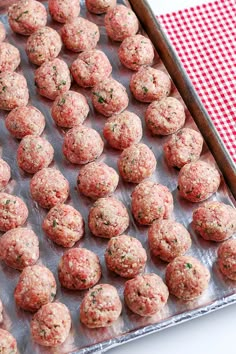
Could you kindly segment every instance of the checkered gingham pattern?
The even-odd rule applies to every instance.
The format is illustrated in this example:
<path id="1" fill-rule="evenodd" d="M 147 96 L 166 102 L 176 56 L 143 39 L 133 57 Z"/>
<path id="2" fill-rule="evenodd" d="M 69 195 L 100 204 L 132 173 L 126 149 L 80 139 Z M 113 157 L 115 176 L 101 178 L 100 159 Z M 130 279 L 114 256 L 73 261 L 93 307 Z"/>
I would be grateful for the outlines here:
<path id="1" fill-rule="evenodd" d="M 170 39 L 196 90 L 201 100 L 209 114 L 225 145 L 235 162 L 236 162 L 236 0 L 217 0 L 217 1 L 165 15 L 161 15 L 159 19 L 162 25 Z"/>

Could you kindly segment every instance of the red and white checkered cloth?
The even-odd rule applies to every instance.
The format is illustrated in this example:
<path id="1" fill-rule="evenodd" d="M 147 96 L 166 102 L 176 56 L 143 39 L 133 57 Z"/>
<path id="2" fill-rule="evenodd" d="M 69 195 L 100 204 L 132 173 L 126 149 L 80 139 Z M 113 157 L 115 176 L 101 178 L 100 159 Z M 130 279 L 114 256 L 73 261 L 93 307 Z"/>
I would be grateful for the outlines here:
<path id="1" fill-rule="evenodd" d="M 197 92 L 211 118 L 232 158 L 236 161 L 236 0 L 219 0 L 214 2 L 172 13 L 160 16 L 159 19 L 162 25 L 170 39 Z"/>

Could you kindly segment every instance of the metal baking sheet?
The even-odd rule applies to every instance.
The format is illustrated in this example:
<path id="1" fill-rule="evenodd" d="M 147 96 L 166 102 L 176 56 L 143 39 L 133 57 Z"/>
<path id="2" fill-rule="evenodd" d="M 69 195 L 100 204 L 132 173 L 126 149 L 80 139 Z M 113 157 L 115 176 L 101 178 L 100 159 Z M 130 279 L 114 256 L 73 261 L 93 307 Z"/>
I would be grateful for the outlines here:
<path id="1" fill-rule="evenodd" d="M 222 277 L 215 263 L 217 245 L 203 240 L 196 236 L 191 226 L 192 211 L 197 205 L 183 200 L 178 196 L 177 185 L 177 170 L 168 167 L 163 159 L 162 146 L 168 137 L 152 137 L 145 128 L 143 117 L 148 104 L 138 103 L 129 92 L 129 83 L 132 72 L 121 65 L 117 55 L 119 44 L 112 42 L 107 38 L 104 26 L 104 16 L 96 16 L 87 12 L 83 1 L 81 15 L 94 22 L 100 27 L 101 38 L 97 46 L 108 55 L 113 67 L 113 77 L 126 86 L 130 100 L 129 109 L 139 115 L 143 122 L 144 137 L 142 141 L 152 148 L 157 160 L 157 169 L 151 179 L 167 186 L 173 193 L 175 207 L 173 217 L 187 227 L 192 236 L 193 244 L 188 254 L 197 257 L 211 270 L 211 279 L 208 290 L 199 299 L 187 303 L 182 302 L 171 296 L 163 311 L 150 318 L 142 318 L 128 310 L 123 301 L 123 287 L 125 280 L 107 271 L 103 256 L 107 241 L 92 236 L 87 226 L 88 211 L 93 202 L 76 192 L 76 183 L 79 167 L 68 163 L 62 155 L 62 142 L 66 131 L 56 127 L 50 115 L 51 102 L 39 96 L 34 85 L 34 71 L 36 67 L 29 63 L 24 49 L 27 38 L 13 33 L 8 26 L 6 11 L 9 3 L 14 1 L 2 1 L 0 7 L 0 16 L 7 30 L 7 41 L 18 47 L 21 53 L 21 67 L 16 71 L 23 72 L 27 80 L 30 91 L 30 103 L 40 109 L 45 116 L 47 123 L 43 136 L 48 139 L 55 149 L 55 158 L 52 166 L 59 169 L 70 182 L 70 195 L 68 202 L 81 212 L 86 222 L 86 230 L 84 238 L 75 245 L 88 248 L 98 254 L 101 262 L 103 275 L 100 282 L 104 283 L 108 282 L 116 286 L 123 303 L 123 311 L 118 321 L 110 328 L 91 330 L 82 325 L 79 320 L 79 311 L 80 303 L 85 293 L 84 291 L 69 291 L 61 288 L 57 276 L 57 266 L 64 249 L 54 244 L 44 235 L 41 226 L 46 211 L 42 209 L 31 199 L 29 191 L 29 184 L 31 176 L 19 170 L 16 163 L 16 152 L 19 142 L 10 136 L 5 127 L 4 120 L 7 112 L 0 111 L 0 132 L 1 155 L 10 165 L 12 170 L 12 178 L 10 184 L 6 187 L 6 192 L 18 195 L 24 199 L 28 206 L 30 212 L 27 225 L 35 231 L 39 238 L 40 244 L 40 257 L 39 262 L 47 266 L 55 275 L 58 287 L 56 301 L 60 301 L 66 304 L 70 310 L 72 318 L 72 327 L 69 338 L 63 345 L 55 349 L 44 348 L 35 344 L 32 340 L 30 334 L 30 321 L 32 314 L 22 311 L 15 306 L 13 294 L 19 275 L 18 271 L 7 267 L 4 263 L 0 263 L 0 294 L 4 307 L 4 322 L 1 327 L 10 331 L 17 338 L 19 353 L 23 354 L 68 353 L 89 353 L 104 352 L 115 346 L 148 334 L 202 315 L 236 302 L 236 284 Z M 137 226 L 130 212 L 130 226 L 126 233 L 138 238 L 147 250 L 148 260 L 145 272 L 155 272 L 164 278 L 166 264 L 157 260 L 151 256 L 147 246 L 147 227 Z M 73 83 L 72 89 L 82 93 L 87 97 L 90 108 L 90 113 L 85 125 L 95 128 L 101 135 L 106 119 L 95 112 L 91 103 L 91 89 L 82 89 Z M 115 194 L 127 207 L 130 211 L 130 195 L 135 186 L 121 181 Z M 232 205 L 236 203 L 223 179 L 219 190 L 212 198 Z M 120 153 L 105 145 L 104 152 L 99 160 L 104 161 L 117 170 L 117 160 Z M 63 48 L 59 57 L 63 59 L 70 65 L 77 55 Z M 215 163 L 205 143 L 201 159 Z M 198 129 L 186 108 L 187 115 L 186 126 Z M 154 66 L 166 70 L 157 54 Z M 61 25 L 53 23 L 48 16 L 48 25 L 59 30 Z M 173 85 L 171 95 L 182 99 Z"/>

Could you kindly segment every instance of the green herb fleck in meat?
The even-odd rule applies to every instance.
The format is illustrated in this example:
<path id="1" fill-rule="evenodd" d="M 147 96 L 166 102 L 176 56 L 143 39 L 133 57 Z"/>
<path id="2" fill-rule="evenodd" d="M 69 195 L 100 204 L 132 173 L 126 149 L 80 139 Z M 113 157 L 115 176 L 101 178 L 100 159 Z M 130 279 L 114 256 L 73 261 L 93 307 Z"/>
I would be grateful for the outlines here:
<path id="1" fill-rule="evenodd" d="M 9 198 L 7 201 L 6 199 L 5 205 L 8 205 L 10 202 Z"/>
<path id="2" fill-rule="evenodd" d="M 29 13 L 29 11 L 25 11 L 23 12 L 16 18 L 15 19 L 16 22 L 18 22 L 21 17 L 25 14 Z"/>
<path id="3" fill-rule="evenodd" d="M 56 221 L 57 220 L 53 220 L 53 227 L 56 227 L 58 225 Z"/>
<path id="4" fill-rule="evenodd" d="M 193 267 L 191 263 L 186 263 L 186 268 L 191 269 Z"/>
<path id="5" fill-rule="evenodd" d="M 148 88 L 145 86 L 143 86 L 142 89 L 146 95 L 147 91 L 148 93 Z"/>

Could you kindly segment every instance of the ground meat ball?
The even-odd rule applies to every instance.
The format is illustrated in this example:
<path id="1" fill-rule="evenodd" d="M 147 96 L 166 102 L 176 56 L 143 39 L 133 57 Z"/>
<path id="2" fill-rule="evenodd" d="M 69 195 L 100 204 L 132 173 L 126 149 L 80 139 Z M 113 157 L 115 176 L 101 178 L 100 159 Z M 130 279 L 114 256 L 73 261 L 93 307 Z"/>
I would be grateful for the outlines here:
<path id="1" fill-rule="evenodd" d="M 32 198 L 42 207 L 48 209 L 52 208 L 57 204 L 63 203 L 67 200 L 69 193 L 69 183 L 65 178 L 60 171 L 52 168 L 44 168 L 35 174 L 31 180 L 30 185 L 30 190 Z"/>
<path id="2" fill-rule="evenodd" d="M 232 239 L 227 241 L 220 245 L 218 249 L 218 264 L 221 271 L 225 276 L 232 280 L 236 281 L 236 239 Z"/>
<path id="3" fill-rule="evenodd" d="M 213 166 L 201 160 L 184 165 L 180 171 L 178 179 L 178 187 L 180 195 L 184 198 L 192 202 L 200 202 L 209 198 L 213 194 L 217 191 L 220 184 L 220 175 L 217 169 Z"/>
<path id="4" fill-rule="evenodd" d="M 92 102 L 96 110 L 100 113 L 107 117 L 111 116 L 111 115 L 120 113 L 128 107 L 129 99 L 125 87 L 117 81 L 111 78 L 108 78 L 98 83 L 94 88 L 92 94 Z"/>
<path id="5" fill-rule="evenodd" d="M 143 144 L 134 144 L 123 151 L 119 158 L 118 163 L 118 167 L 121 177 L 127 182 L 135 183 L 139 183 L 152 175 L 156 168 L 156 159 L 152 151 L 147 145 Z"/>
<path id="6" fill-rule="evenodd" d="M 99 284 L 94 287 L 88 291 L 83 300 L 80 307 L 80 319 L 83 324 L 90 328 L 94 328 L 105 327 L 111 326 L 119 317 L 121 313 L 122 309 L 122 305 L 117 291 L 115 287 L 111 285 L 107 284 Z"/>
<path id="7" fill-rule="evenodd" d="M 185 112 L 184 107 L 179 100 L 173 97 L 168 97 L 161 100 L 160 102 L 156 101 L 153 102 L 149 105 L 145 115 L 145 120 L 147 127 L 153 135 L 168 135 L 174 133 L 184 126 L 185 120 Z"/>
<path id="8" fill-rule="evenodd" d="M 106 55 L 102 51 L 94 49 L 95 50 L 88 50 L 79 54 L 78 58 L 72 63 L 71 68 L 71 72 L 73 77 L 77 84 L 83 87 L 93 87 L 101 81 L 109 77 L 112 71 L 112 67 L 109 60 Z"/>
<path id="9" fill-rule="evenodd" d="M 5 28 L 2 22 L 0 20 L 0 43 L 4 41 L 6 37 L 6 33 Z"/>
<path id="10" fill-rule="evenodd" d="M 46 62 L 41 65 L 35 72 L 35 84 L 37 88 L 39 94 L 51 100 L 55 100 L 57 96 L 69 90 L 71 83 L 70 73 L 67 64 L 62 60 L 57 58 L 52 61 Z"/>
<path id="11" fill-rule="evenodd" d="M 80 0 L 49 0 L 48 3 L 49 10 L 50 14 L 54 20 L 61 23 L 65 23 L 74 19 L 78 17 L 80 13 Z"/>
<path id="12" fill-rule="evenodd" d="M 151 102 L 157 100 L 159 101 L 166 97 L 170 94 L 171 88 L 171 82 L 169 76 L 161 70 L 158 70 L 148 66 L 142 66 L 136 73 L 132 75 L 130 82 L 130 89 L 135 98 L 139 101 L 144 102 Z"/>
<path id="13" fill-rule="evenodd" d="M 167 287 L 159 276 L 153 273 L 148 274 L 138 275 L 133 279 L 129 280 L 125 283 L 124 294 L 125 301 L 130 310 L 137 314 L 141 316 L 151 316 L 160 311 L 165 305 L 168 299 L 169 293 Z"/>
<path id="14" fill-rule="evenodd" d="M 139 224 L 148 225 L 152 224 L 156 220 L 169 219 L 173 210 L 173 198 L 171 193 L 167 187 L 163 185 L 150 181 L 145 181 L 136 186 L 132 194 L 132 202 L 131 204 L 132 212 L 136 220 Z"/>
<path id="15" fill-rule="evenodd" d="M 11 171 L 10 167 L 7 162 L 2 159 L 0 159 L 0 191 L 6 187 L 11 177 Z"/>
<path id="16" fill-rule="evenodd" d="M 152 65 L 154 57 L 154 51 L 153 46 L 150 40 L 142 35 L 138 34 L 133 36 L 125 38 L 120 47 L 118 53 L 119 58 L 122 64 L 128 68 L 135 71 L 139 70 L 141 66 L 146 65 Z"/>
<path id="17" fill-rule="evenodd" d="M 47 13 L 45 7 L 40 2 L 33 0 L 20 0 L 15 3 L 9 7 L 8 12 L 8 19 L 11 29 L 15 32 L 24 35 L 29 35 L 33 33 L 40 28 L 45 27 L 47 20 Z"/>
<path id="18" fill-rule="evenodd" d="M 19 66 L 20 62 L 20 53 L 18 49 L 14 46 L 9 43 L 7 43 L 3 42 L 5 43 L 0 43 L 0 73 L 5 71 L 9 71 L 9 72 L 13 71 Z"/>
<path id="19" fill-rule="evenodd" d="M 26 228 L 22 228 L 18 227 L 7 232 L 0 238 L 0 259 L 4 261 L 9 266 L 16 269 L 20 270 L 28 266 L 34 265 L 37 261 L 39 257 L 39 242 L 37 237 L 35 233 L 31 230 Z"/>
<path id="20" fill-rule="evenodd" d="M 59 302 L 50 303 L 43 305 L 33 317 L 31 321 L 31 334 L 35 342 L 43 346 L 52 347 L 56 347 L 63 343 L 67 338 L 69 334 L 71 326 L 71 318 L 70 313 L 67 307 L 63 304 Z"/>
<path id="21" fill-rule="evenodd" d="M 24 137 L 21 141 L 17 150 L 17 160 L 18 166 L 26 172 L 33 174 L 45 167 L 48 167 L 51 162 L 52 162 L 54 154 L 54 150 L 52 146 L 46 139 L 31 135 L 29 135 Z"/>
<path id="22" fill-rule="evenodd" d="M 236 231 L 236 209 L 230 206 L 220 202 L 216 201 L 210 201 L 201 206 L 194 211 L 193 216 L 193 228 L 206 240 L 214 241 L 219 242 L 223 241 L 231 237 Z"/>
<path id="23" fill-rule="evenodd" d="M 52 107 L 51 112 L 52 117 L 57 125 L 66 128 L 71 128 L 78 125 L 82 124 L 85 120 L 89 112 L 89 107 L 86 98 L 81 94 L 77 92 L 73 91 L 68 91 L 63 93 L 57 97 L 53 103 Z"/>
<path id="24" fill-rule="evenodd" d="M 210 279 L 210 275 L 209 271 L 200 261 L 193 257 L 187 256 L 179 256 L 169 263 L 166 269 L 166 283 L 171 294 L 175 295 L 178 298 L 185 300 L 191 300 L 196 298 L 200 296 L 207 287 Z"/>
<path id="25" fill-rule="evenodd" d="M 148 234 L 149 247 L 154 256 L 160 257 L 163 261 L 170 262 L 176 257 L 184 255 L 191 246 L 191 237 L 189 233 L 183 225 L 174 221 L 170 220 L 161 220 L 153 223 L 149 229 Z"/>
<path id="26" fill-rule="evenodd" d="M 63 146 L 63 152 L 65 156 L 71 163 L 78 164 L 86 164 L 89 162 L 93 161 L 99 157 L 103 153 L 104 144 L 98 132 L 90 127 L 82 126 L 75 127 L 69 130 L 65 136 Z"/>
<path id="27" fill-rule="evenodd" d="M 116 171 L 112 168 L 102 162 L 92 162 L 82 168 L 78 176 L 77 183 L 79 191 L 86 196 L 95 199 L 109 196 L 114 192 L 117 187 L 119 181 L 119 177 Z"/>
<path id="28" fill-rule="evenodd" d="M 3 319 L 3 307 L 1 299 L 0 300 L 0 325 L 2 323 Z"/>
<path id="29" fill-rule="evenodd" d="M 5 330 L 0 328 L 0 353 L 3 354 L 16 354 L 18 353 L 17 348 L 17 343 L 15 339 L 9 332 Z"/>
<path id="30" fill-rule="evenodd" d="M 192 129 L 187 128 L 183 128 L 175 134 L 173 134 L 169 140 L 165 143 L 164 148 L 164 152 L 167 163 L 171 166 L 179 168 L 183 167 L 184 165 L 188 163 L 197 161 L 199 159 L 202 149 L 203 143 L 203 139 L 200 133 Z"/>
<path id="31" fill-rule="evenodd" d="M 139 25 L 138 20 L 134 12 L 129 8 L 123 5 L 117 5 L 117 6 L 109 10 L 105 16 L 105 26 L 107 34 L 112 40 L 117 41 L 122 41 L 126 38 L 136 34 L 139 28 Z"/>
<path id="32" fill-rule="evenodd" d="M 23 225 L 28 217 L 28 210 L 26 205 L 22 199 L 16 196 L 5 193 L 0 193 L 0 231 L 7 231 L 9 230 Z"/>
<path id="33" fill-rule="evenodd" d="M 96 201 L 91 208 L 89 214 L 88 223 L 90 231 L 96 236 L 106 238 L 110 238 L 121 234 L 128 228 L 129 224 L 129 215 L 124 205 L 118 199 L 111 197 L 106 198 L 101 198 Z"/>
<path id="34" fill-rule="evenodd" d="M 117 115 L 110 117 L 105 124 L 103 131 L 103 134 L 106 140 L 108 141 L 109 145 L 116 149 L 122 150 L 129 147 L 133 144 L 139 143 L 142 137 L 142 126 L 141 119 L 137 115 L 132 112 L 125 111 Z"/>
<path id="35" fill-rule="evenodd" d="M 58 274 L 59 280 L 62 286 L 68 289 L 77 290 L 82 290 L 87 289 L 93 286 L 98 282 L 101 277 L 101 268 L 98 256 L 94 253 L 84 248 L 74 248 L 65 252 L 60 261 L 58 267 Z"/>
<path id="36" fill-rule="evenodd" d="M 49 238 L 56 243 L 64 247 L 73 247 L 76 242 L 81 239 L 84 233 L 84 222 L 82 217 L 79 211 L 72 207 L 73 206 L 63 204 L 59 204 L 52 208 L 47 215 L 44 220 L 42 225 L 43 229 L 46 233 Z"/>
<path id="37" fill-rule="evenodd" d="M 50 61 L 56 58 L 60 52 L 62 47 L 62 42 L 59 34 L 53 29 L 49 27 L 43 27 L 38 30 L 29 37 L 26 44 L 26 52 L 30 61 L 36 65 L 40 65 L 47 61 Z"/>
<path id="38" fill-rule="evenodd" d="M 105 259 L 108 269 L 125 278 L 132 278 L 139 274 L 143 272 L 147 259 L 147 255 L 145 250 L 139 240 L 133 237 L 126 235 L 122 235 L 111 238 L 108 243 L 105 253 Z"/>
<path id="39" fill-rule="evenodd" d="M 27 135 L 33 135 L 37 136 L 41 135 L 45 127 L 45 119 L 43 114 L 36 108 L 32 106 L 26 106 L 28 107 L 22 106 L 24 107 L 18 107 L 12 110 L 6 117 L 5 122 L 6 127 L 13 137 L 20 139 Z"/>
<path id="40" fill-rule="evenodd" d="M 79 52 L 93 49 L 95 48 L 100 37 L 99 27 L 94 23 L 87 20 L 81 17 L 73 20 L 67 23 L 62 27 L 61 32 L 61 37 L 64 44 L 68 49 L 75 52 Z"/>
<path id="41" fill-rule="evenodd" d="M 26 79 L 21 75 L 17 73 L 13 72 L 4 72 L 0 74 L 0 109 L 7 110 L 11 110 L 17 107 L 27 105 L 29 98 L 29 93 Z"/>
<path id="42" fill-rule="evenodd" d="M 87 9 L 92 13 L 97 14 L 102 14 L 108 12 L 108 11 L 116 6 L 116 0 L 85 0 Z"/>

